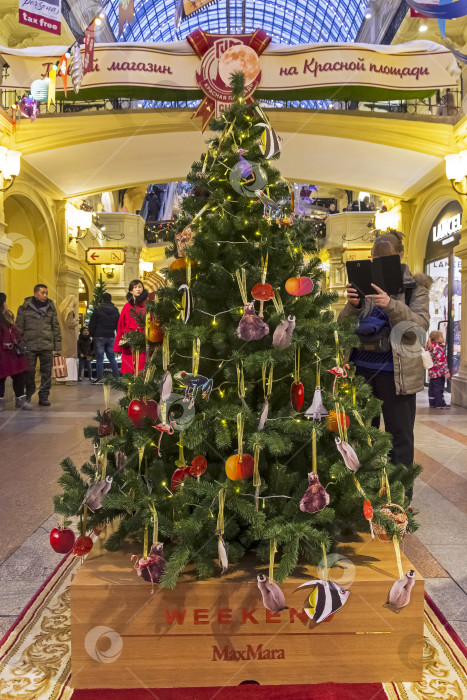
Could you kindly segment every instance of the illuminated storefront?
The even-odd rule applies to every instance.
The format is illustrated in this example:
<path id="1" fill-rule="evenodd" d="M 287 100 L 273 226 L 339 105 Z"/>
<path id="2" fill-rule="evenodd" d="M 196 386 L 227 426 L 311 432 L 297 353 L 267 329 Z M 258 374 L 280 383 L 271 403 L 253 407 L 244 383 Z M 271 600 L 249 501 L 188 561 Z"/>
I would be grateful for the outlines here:
<path id="1" fill-rule="evenodd" d="M 458 372 L 460 360 L 461 316 L 461 259 L 454 255 L 454 248 L 458 244 L 462 227 L 462 208 L 458 202 L 454 201 L 446 205 L 433 222 L 428 238 L 425 260 L 425 272 L 431 276 L 434 281 L 430 293 L 430 331 L 437 329 L 441 330 L 445 336 L 449 368 L 452 376 Z"/>

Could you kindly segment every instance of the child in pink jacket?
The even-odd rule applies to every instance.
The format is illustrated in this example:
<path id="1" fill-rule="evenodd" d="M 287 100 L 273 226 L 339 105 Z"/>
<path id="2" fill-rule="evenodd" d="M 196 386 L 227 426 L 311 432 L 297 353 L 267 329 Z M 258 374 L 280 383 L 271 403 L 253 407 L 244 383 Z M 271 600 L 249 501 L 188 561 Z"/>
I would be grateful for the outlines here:
<path id="1" fill-rule="evenodd" d="M 450 407 L 445 403 L 444 396 L 445 379 L 450 377 L 447 361 L 443 334 L 440 330 L 435 330 L 430 333 L 426 348 L 429 351 L 433 361 L 433 367 L 428 370 L 429 378 L 429 407 L 444 408 Z"/>

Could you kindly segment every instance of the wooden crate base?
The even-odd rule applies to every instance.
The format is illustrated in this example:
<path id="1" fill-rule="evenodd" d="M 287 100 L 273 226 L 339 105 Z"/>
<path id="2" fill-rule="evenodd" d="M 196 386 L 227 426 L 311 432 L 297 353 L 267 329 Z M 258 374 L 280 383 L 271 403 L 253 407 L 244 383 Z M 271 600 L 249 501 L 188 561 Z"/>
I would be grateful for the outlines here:
<path id="1" fill-rule="evenodd" d="M 127 553 L 108 553 L 96 547 L 71 584 L 72 670 L 72 688 L 203 687 L 237 685 L 248 679 L 267 685 L 334 682 L 353 683 L 420 681 L 422 677 L 422 655 L 424 582 L 418 572 L 409 605 L 397 614 L 384 605 L 391 585 L 398 576 L 393 547 L 363 536 L 343 544 L 339 551 L 355 565 L 355 575 L 346 604 L 329 620 L 316 625 L 303 612 L 307 593 L 296 588 L 303 582 L 317 578 L 317 570 L 309 566 L 282 585 L 289 609 L 273 615 L 263 607 L 255 576 L 261 571 L 253 562 L 231 568 L 225 576 L 205 581 L 196 581 L 188 569 L 173 591 L 156 588 L 154 595 L 150 595 L 151 586 L 138 577 Z M 335 568 L 330 576 L 338 581 L 344 570 Z M 404 573 L 414 567 L 402 556 Z"/>

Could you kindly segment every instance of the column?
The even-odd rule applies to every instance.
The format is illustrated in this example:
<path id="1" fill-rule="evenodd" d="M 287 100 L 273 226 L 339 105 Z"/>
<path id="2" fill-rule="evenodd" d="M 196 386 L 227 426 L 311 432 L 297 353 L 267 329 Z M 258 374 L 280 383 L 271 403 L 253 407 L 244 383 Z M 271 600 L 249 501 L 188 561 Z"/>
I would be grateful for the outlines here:
<path id="1" fill-rule="evenodd" d="M 329 255 L 329 289 L 326 291 L 335 292 L 338 294 L 338 300 L 334 303 L 332 308 L 337 316 L 346 303 L 346 286 L 347 282 L 345 265 L 343 261 L 345 252 L 343 245 L 338 247 L 333 247 L 328 249 Z"/>
<path id="2" fill-rule="evenodd" d="M 6 293 L 7 287 L 7 282 L 8 254 L 12 244 L 5 233 L 6 227 L 4 212 L 4 197 L 3 192 L 0 192 L 0 291 Z M 4 183 L 0 173 L 0 188 L 2 188 Z"/>
<path id="3" fill-rule="evenodd" d="M 458 373 L 454 376 L 451 382 L 451 401 L 453 405 L 459 406 L 467 408 L 467 230 L 465 227 L 461 233 L 461 238 L 459 244 L 454 250 L 454 254 L 462 260 L 461 274 L 461 346 L 460 365 Z"/>
<path id="4" fill-rule="evenodd" d="M 6 279 L 8 271 L 8 254 L 11 247 L 12 243 L 8 238 L 4 232 L 5 225 L 4 223 L 0 225 L 0 291 L 6 293 L 7 288 L 7 279 Z"/>

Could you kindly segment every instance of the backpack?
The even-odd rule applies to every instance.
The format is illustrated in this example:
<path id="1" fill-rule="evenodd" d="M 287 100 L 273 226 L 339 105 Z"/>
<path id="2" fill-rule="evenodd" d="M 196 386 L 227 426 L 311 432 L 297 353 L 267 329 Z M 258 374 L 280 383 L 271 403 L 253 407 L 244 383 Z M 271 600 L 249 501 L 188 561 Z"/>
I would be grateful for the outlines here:
<path id="1" fill-rule="evenodd" d="M 369 316 L 362 319 L 355 333 L 361 341 L 358 350 L 367 352 L 386 353 L 392 349 L 390 340 L 391 328 L 386 320 L 376 317 Z M 413 292 L 413 287 L 405 288 L 405 304 L 409 307 Z"/>

